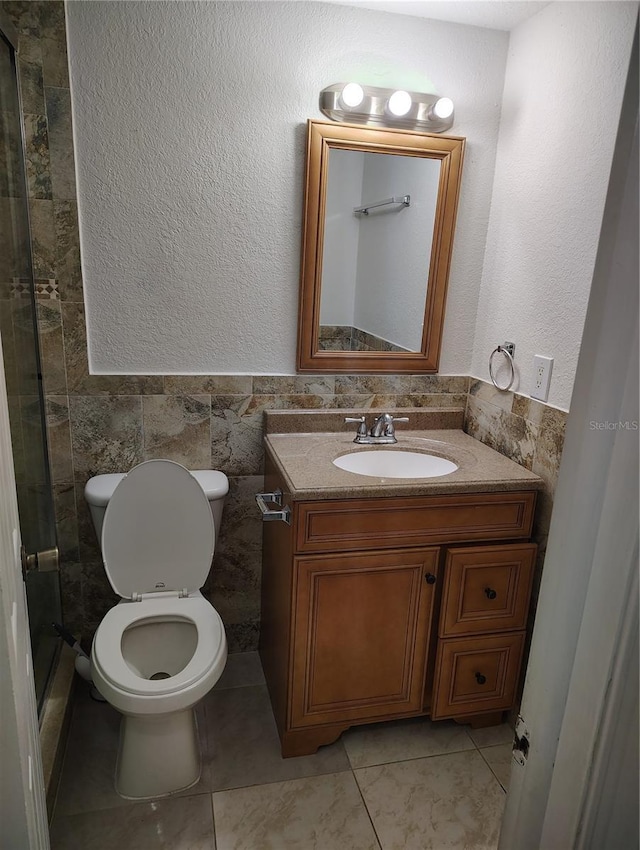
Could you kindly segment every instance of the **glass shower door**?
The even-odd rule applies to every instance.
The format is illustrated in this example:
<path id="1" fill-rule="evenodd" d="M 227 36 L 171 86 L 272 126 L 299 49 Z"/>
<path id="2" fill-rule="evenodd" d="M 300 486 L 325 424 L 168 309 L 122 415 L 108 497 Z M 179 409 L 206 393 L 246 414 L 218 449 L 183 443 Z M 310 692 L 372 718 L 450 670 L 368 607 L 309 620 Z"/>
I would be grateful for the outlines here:
<path id="1" fill-rule="evenodd" d="M 21 115 L 15 52 L 10 36 L 0 28 L 0 333 L 6 382 L 22 541 L 26 554 L 47 553 L 41 557 L 39 569 L 35 558 L 29 559 L 25 578 L 37 700 L 40 710 L 60 643 L 50 623 L 61 620 L 59 581 L 57 570 L 55 528 L 45 429 L 44 404 L 36 319 L 35 292 L 31 254 Z"/>

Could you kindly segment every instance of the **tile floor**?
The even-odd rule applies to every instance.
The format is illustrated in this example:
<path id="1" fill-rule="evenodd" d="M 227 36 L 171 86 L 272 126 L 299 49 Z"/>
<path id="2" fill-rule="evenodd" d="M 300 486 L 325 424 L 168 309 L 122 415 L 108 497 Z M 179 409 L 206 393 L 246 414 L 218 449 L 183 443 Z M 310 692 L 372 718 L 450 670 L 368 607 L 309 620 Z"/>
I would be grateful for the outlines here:
<path id="1" fill-rule="evenodd" d="M 120 798 L 112 788 L 120 716 L 109 705 L 92 701 L 80 682 L 51 830 L 51 850 L 285 850 L 491 850 L 496 847 L 510 768 L 511 731 L 506 725 L 477 731 L 449 722 L 432 723 L 423 718 L 352 728 L 335 744 L 321 748 L 316 755 L 284 760 L 280 757 L 278 737 L 257 652 L 230 656 L 224 675 L 199 708 L 198 718 L 204 756 L 202 777 L 198 785 L 176 796 L 137 804 Z"/>

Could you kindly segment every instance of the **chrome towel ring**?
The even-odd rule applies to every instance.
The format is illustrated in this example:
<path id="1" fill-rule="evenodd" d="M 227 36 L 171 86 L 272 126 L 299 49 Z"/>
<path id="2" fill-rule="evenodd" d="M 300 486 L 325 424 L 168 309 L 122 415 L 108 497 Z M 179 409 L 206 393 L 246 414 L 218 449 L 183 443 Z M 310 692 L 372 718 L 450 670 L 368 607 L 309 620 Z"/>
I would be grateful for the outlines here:
<path id="1" fill-rule="evenodd" d="M 491 354 L 489 360 L 489 375 L 494 386 L 500 391 L 506 392 L 510 389 L 515 379 L 515 368 L 512 353 L 504 346 L 498 345 Z M 500 386 L 495 379 L 493 371 L 493 362 L 494 358 L 497 353 L 503 354 L 507 360 L 510 368 L 511 374 L 510 379 L 506 386 Z"/>

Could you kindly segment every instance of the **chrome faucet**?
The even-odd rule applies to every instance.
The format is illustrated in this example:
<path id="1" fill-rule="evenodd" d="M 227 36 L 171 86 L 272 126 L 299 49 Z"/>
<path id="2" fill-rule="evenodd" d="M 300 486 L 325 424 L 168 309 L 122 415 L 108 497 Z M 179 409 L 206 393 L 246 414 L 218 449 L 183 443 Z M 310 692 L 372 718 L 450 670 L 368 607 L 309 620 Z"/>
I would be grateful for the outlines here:
<path id="1" fill-rule="evenodd" d="M 353 442 L 360 444 L 374 445 L 381 444 L 393 444 L 397 442 L 394 423 L 397 422 L 409 422 L 408 417 L 394 417 L 388 413 L 384 413 L 377 417 L 373 425 L 368 432 L 364 415 L 358 418 L 345 417 L 345 422 L 359 422 L 356 436 Z"/>

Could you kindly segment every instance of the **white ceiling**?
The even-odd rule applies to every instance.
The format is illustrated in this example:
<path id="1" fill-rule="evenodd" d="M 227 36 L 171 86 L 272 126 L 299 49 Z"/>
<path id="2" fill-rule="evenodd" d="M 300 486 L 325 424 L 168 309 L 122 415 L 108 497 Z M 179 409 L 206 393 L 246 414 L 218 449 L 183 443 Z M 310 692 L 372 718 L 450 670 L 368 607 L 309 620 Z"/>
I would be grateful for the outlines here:
<path id="1" fill-rule="evenodd" d="M 349 6 L 357 6 L 379 11 L 430 18 L 457 23 L 502 30 L 510 30 L 545 7 L 549 1 L 529 0 L 323 0 L 323 2 L 331 2 Z"/>

